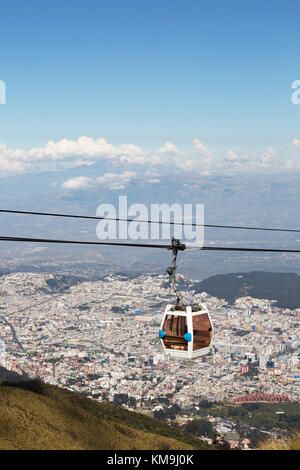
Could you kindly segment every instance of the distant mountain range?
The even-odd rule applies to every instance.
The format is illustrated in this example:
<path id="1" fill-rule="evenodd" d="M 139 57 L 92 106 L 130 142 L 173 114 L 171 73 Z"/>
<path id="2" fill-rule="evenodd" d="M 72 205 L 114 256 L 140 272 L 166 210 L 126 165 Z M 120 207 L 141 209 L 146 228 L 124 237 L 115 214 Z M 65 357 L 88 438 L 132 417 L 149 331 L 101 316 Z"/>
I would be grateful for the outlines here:
<path id="1" fill-rule="evenodd" d="M 269 272 L 255 271 L 248 273 L 237 273 L 218 275 L 212 276 L 205 280 L 193 284 L 193 288 L 197 293 L 204 292 L 219 298 L 223 298 L 231 304 L 238 298 L 248 296 L 263 299 L 277 300 L 275 306 L 293 309 L 300 308 L 300 276 L 294 273 L 275 273 Z"/>
<path id="2" fill-rule="evenodd" d="M 110 404 L 100 403 L 73 392 L 55 386 L 51 386 L 37 380 L 30 380 L 21 382 L 5 383 L 0 385 L 0 450 L 120 450 L 171 450 L 212 449 L 208 444 L 182 431 L 178 430 L 151 417 Z"/>

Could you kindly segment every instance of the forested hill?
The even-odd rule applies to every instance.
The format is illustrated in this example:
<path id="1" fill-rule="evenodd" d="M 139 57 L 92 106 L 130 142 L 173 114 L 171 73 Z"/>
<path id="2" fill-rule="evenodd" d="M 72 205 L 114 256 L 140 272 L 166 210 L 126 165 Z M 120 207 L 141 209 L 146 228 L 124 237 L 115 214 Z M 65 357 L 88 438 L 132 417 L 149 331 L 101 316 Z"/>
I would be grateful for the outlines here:
<path id="1" fill-rule="evenodd" d="M 204 292 L 217 297 L 225 299 L 232 304 L 237 298 L 241 297 L 250 296 L 256 298 L 269 299 L 277 301 L 276 306 L 291 309 L 300 308 L 300 276 L 294 273 L 279 273 L 254 271 L 249 273 L 237 273 L 218 275 L 212 276 L 205 280 L 200 282 L 196 282 L 193 287 L 197 293 Z"/>

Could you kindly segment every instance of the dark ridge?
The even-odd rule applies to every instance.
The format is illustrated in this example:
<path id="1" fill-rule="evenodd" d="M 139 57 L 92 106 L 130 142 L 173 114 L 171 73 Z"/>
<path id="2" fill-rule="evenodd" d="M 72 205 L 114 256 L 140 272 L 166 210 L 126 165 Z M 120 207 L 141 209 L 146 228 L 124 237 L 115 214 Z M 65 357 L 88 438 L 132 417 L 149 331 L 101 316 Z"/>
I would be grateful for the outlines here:
<path id="1" fill-rule="evenodd" d="M 15 387 L 16 383 L 21 382 L 25 380 L 27 380 L 28 377 L 24 374 L 25 375 L 21 375 L 13 371 L 10 371 L 5 368 L 1 366 L 0 367 L 0 384 L 3 384 L 4 382 L 8 382 L 14 385 Z"/>
<path id="2" fill-rule="evenodd" d="M 212 276 L 201 282 L 192 283 L 191 287 L 195 290 L 196 293 L 205 292 L 213 296 L 225 299 L 228 303 L 233 303 L 237 298 L 249 296 L 255 298 L 276 300 L 275 307 L 294 309 L 300 308 L 300 276 L 294 273 L 280 273 L 255 271 L 248 273 L 235 273 L 218 275 Z"/>
<path id="3" fill-rule="evenodd" d="M 20 378 L 23 380 L 17 381 L 5 381 L 0 384 L 3 386 L 8 386 L 30 391 L 38 394 L 42 395 L 44 394 L 46 390 L 45 385 L 41 380 L 37 379 L 30 379 L 26 380 L 25 381 L 23 377 Z"/>
<path id="4" fill-rule="evenodd" d="M 46 283 L 49 289 L 54 292 L 62 292 L 68 289 L 74 285 L 76 285 L 83 281 L 84 280 L 77 277 L 68 275 L 56 275 L 54 278 L 50 279 L 46 279 Z"/>

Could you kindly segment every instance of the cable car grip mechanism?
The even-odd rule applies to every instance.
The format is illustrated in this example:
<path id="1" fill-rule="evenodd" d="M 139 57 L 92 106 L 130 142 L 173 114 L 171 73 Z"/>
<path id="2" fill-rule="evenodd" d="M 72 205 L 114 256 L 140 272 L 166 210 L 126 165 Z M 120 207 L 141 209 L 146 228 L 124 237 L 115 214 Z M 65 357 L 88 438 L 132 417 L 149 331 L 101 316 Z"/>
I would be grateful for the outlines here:
<path id="1" fill-rule="evenodd" d="M 184 308 L 185 309 L 186 308 L 186 304 L 180 291 L 176 288 L 175 279 L 176 268 L 177 268 L 176 264 L 178 251 L 182 251 L 186 249 L 186 245 L 181 243 L 179 239 L 175 239 L 173 236 L 172 241 L 172 246 L 167 249 L 172 250 L 173 255 L 172 262 L 172 266 L 168 267 L 166 271 L 169 275 L 169 281 L 170 285 L 172 285 L 173 290 L 177 298 L 176 305 L 176 307 Z"/>

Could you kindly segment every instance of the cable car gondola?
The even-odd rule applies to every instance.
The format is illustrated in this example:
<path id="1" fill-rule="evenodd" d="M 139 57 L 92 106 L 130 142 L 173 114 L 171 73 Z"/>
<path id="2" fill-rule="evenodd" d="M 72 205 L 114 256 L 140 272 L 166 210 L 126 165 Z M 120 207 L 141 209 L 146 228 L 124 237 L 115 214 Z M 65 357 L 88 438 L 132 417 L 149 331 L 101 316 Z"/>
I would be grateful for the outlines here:
<path id="1" fill-rule="evenodd" d="M 171 356 L 186 358 L 196 358 L 209 353 L 213 335 L 213 326 L 205 303 L 197 306 L 187 306 L 179 310 L 172 305 L 167 305 L 161 324 L 159 332 L 163 347 L 166 353 Z"/>
<path id="2" fill-rule="evenodd" d="M 173 289 L 177 297 L 177 301 L 175 305 L 168 304 L 162 319 L 159 331 L 159 337 L 166 354 L 175 357 L 189 359 L 199 357 L 209 353 L 214 334 L 214 330 L 208 310 L 205 304 L 197 305 L 187 305 L 184 300 L 180 292 L 176 289 L 175 280 L 176 261 L 178 250 L 183 249 L 180 241 L 173 238 L 172 243 L 173 259 L 172 266 L 167 269 Z"/>

